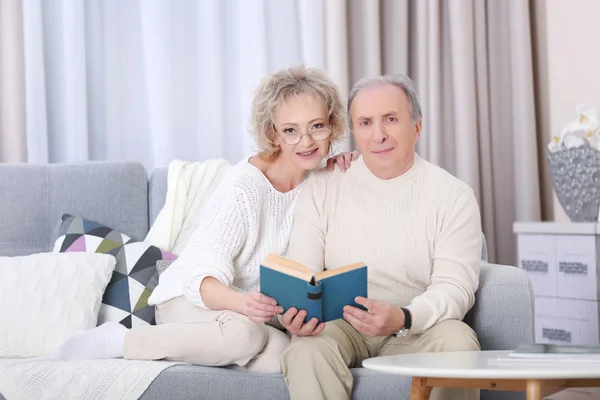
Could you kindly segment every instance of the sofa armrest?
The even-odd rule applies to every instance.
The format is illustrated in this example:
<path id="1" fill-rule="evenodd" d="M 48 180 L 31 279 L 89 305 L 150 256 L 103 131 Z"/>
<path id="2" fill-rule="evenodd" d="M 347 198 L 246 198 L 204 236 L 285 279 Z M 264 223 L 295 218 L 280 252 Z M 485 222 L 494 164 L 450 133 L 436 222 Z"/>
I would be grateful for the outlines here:
<path id="1" fill-rule="evenodd" d="M 532 287 L 526 272 L 516 267 L 496 264 L 484 263 L 481 266 L 479 287 L 477 292 L 474 306 L 468 313 L 464 320 L 477 332 L 482 350 L 512 350 L 522 343 L 534 341 L 534 296 Z"/>

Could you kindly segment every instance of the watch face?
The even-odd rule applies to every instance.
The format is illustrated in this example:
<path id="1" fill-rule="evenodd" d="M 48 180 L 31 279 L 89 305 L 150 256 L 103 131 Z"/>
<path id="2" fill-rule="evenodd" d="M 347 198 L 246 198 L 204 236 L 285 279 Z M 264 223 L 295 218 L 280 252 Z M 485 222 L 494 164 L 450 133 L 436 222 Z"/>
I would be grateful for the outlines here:
<path id="1" fill-rule="evenodd" d="M 404 328 L 403 329 L 395 333 L 393 336 L 398 338 L 399 337 L 403 337 L 407 335 L 408 333 L 408 329 Z"/>

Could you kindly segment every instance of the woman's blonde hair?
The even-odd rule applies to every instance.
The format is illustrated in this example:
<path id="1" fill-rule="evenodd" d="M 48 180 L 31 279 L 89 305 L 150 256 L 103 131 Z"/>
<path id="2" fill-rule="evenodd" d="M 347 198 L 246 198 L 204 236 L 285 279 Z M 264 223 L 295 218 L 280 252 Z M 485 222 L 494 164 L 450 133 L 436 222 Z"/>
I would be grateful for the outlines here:
<path id="1" fill-rule="evenodd" d="M 307 68 L 302 64 L 273 72 L 266 76 L 255 91 L 251 109 L 251 127 L 250 132 L 254 135 L 255 140 L 261 151 L 273 154 L 278 153 L 280 149 L 275 143 L 274 117 L 276 107 L 283 101 L 293 96 L 303 93 L 316 94 L 324 103 L 328 111 L 329 123 L 331 130 L 330 141 L 334 142 L 342 138 L 345 124 L 345 112 L 337 86 L 330 80 L 322 70 L 315 68 Z"/>

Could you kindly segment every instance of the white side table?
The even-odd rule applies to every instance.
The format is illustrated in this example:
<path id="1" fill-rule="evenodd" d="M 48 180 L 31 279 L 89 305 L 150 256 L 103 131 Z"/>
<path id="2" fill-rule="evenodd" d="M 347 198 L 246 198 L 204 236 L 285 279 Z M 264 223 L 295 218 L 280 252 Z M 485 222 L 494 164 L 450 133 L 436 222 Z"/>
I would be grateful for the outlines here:
<path id="1" fill-rule="evenodd" d="M 376 357 L 363 361 L 363 367 L 375 370 L 412 377 L 410 400 L 428 400 L 432 387 L 472 388 L 476 389 L 518 391 L 526 392 L 528 400 L 541 400 L 546 396 L 571 387 L 600 387 L 600 366 L 595 363 L 582 363 L 565 365 L 564 363 L 547 363 L 543 365 L 536 363 L 527 363 L 504 365 L 492 362 L 499 357 L 508 357 L 508 351 L 468 351 L 464 352 L 419 353 Z"/>
<path id="2" fill-rule="evenodd" d="M 568 344 L 600 344 L 599 314 L 600 310 L 600 223 L 515 222 L 512 229 L 517 236 L 518 250 L 518 267 L 526 271 L 532 283 L 535 299 L 535 340 L 539 343 Z"/>

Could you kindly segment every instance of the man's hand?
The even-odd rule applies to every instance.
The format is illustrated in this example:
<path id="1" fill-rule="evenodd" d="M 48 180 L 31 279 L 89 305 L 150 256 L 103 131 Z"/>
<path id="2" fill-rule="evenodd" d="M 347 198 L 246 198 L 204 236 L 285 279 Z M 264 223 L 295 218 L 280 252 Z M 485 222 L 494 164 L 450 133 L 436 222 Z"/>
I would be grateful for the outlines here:
<path id="1" fill-rule="evenodd" d="M 269 321 L 274 316 L 284 311 L 283 308 L 277 305 L 277 301 L 257 291 L 253 291 L 248 296 L 245 313 L 252 322 L 263 323 Z"/>
<path id="2" fill-rule="evenodd" d="M 317 335 L 322 332 L 326 324 L 324 323 L 317 324 L 317 318 L 312 318 L 308 323 L 304 324 L 304 320 L 307 314 L 306 310 L 301 310 L 298 312 L 296 308 L 292 307 L 284 314 L 282 316 L 280 320 L 281 324 L 292 334 L 300 336 L 312 336 Z"/>
<path id="3" fill-rule="evenodd" d="M 384 301 L 374 300 L 359 296 L 355 298 L 356 303 L 365 307 L 368 311 L 363 310 L 353 306 L 344 306 L 344 317 L 357 331 L 366 336 L 388 336 L 402 329 L 405 323 L 404 313 L 401 309 Z"/>

